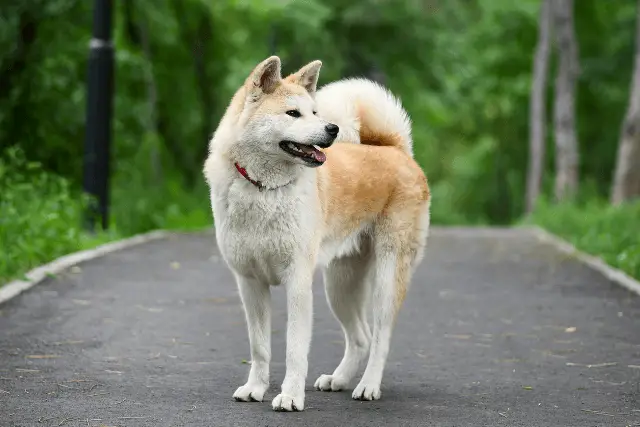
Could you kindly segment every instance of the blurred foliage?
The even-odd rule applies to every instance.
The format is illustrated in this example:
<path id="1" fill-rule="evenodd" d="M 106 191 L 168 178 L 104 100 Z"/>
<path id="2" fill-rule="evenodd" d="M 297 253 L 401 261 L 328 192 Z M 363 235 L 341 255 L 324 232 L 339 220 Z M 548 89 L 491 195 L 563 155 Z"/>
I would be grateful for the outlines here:
<path id="1" fill-rule="evenodd" d="M 103 233 L 89 237 L 81 231 L 81 220 L 85 198 L 73 191 L 66 179 L 44 171 L 39 163 L 28 161 L 18 147 L 9 147 L 0 159 L 0 237 L 0 246 L 2 250 L 0 258 L 0 284 L 19 275 L 32 268 L 59 256 L 104 242 L 117 236 L 117 232 Z"/>
<path id="2" fill-rule="evenodd" d="M 577 205 L 568 204 L 552 205 L 542 200 L 534 215 L 524 223 L 536 223 L 571 242 L 576 248 L 600 257 L 607 263 L 624 271 L 635 278 L 640 279 L 640 233 L 637 232 L 640 219 L 640 201 L 614 207 L 604 202 L 591 201 Z"/>
<path id="3" fill-rule="evenodd" d="M 187 228 L 210 225 L 209 197 L 201 173 L 208 140 L 235 89 L 258 62 L 274 52 L 282 58 L 285 74 L 316 58 L 324 61 L 320 84 L 342 77 L 358 75 L 376 76 L 400 96 L 414 121 L 415 155 L 427 173 L 433 191 L 433 222 L 441 224 L 507 224 L 516 221 L 523 213 L 528 144 L 528 103 L 540 0 L 352 0 L 131 0 L 115 2 L 116 83 L 112 175 L 112 224 L 124 235 L 160 227 Z M 85 0 L 5 0 L 0 7 L 0 152 L 17 143 L 30 161 L 41 162 L 45 171 L 64 177 L 74 191 L 80 190 L 84 136 L 86 77 L 93 3 Z M 619 131 L 627 101 L 634 52 L 635 2 L 580 0 L 575 10 L 581 65 L 577 102 L 583 199 L 606 198 L 611 182 Z M 544 189 L 549 194 L 553 179 L 553 129 L 549 125 Z M 553 80 L 549 79 L 549 112 L 552 104 Z"/>

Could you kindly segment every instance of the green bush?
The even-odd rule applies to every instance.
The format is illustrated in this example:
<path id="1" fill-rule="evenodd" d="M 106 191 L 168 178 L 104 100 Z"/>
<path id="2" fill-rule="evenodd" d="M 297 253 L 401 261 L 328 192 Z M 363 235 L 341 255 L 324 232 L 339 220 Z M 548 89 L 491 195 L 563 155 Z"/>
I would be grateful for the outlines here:
<path id="1" fill-rule="evenodd" d="M 579 249 L 599 257 L 611 265 L 622 270 L 636 278 L 640 278 L 640 201 L 626 204 L 616 207 L 610 205 L 603 201 L 591 201 L 580 204 L 567 204 L 553 205 L 546 202 L 541 203 L 535 213 L 525 222 L 537 224 L 551 232 L 566 239 Z"/>
<path id="2" fill-rule="evenodd" d="M 0 245 L 3 249 L 0 253 L 0 283 L 16 277 L 33 267 L 54 258 L 79 249 L 83 246 L 83 237 L 80 229 L 82 209 L 82 202 L 72 194 L 69 184 L 65 179 L 44 171 L 38 163 L 28 162 L 20 149 L 13 148 L 6 151 L 4 156 L 0 158 Z"/>
<path id="3" fill-rule="evenodd" d="M 78 189 L 72 188 L 68 180 L 55 174 L 44 170 L 39 163 L 28 161 L 21 149 L 12 146 L 0 158 L 0 245 L 3 249 L 0 253 L 0 284 L 19 277 L 32 268 L 69 253 L 93 247 L 108 241 L 155 229 L 175 229 L 186 230 L 203 228 L 212 224 L 208 195 L 204 184 L 194 186 L 193 190 L 187 191 L 177 178 L 166 179 L 159 185 L 146 178 L 147 174 L 139 169 L 125 167 L 115 175 L 112 196 L 110 231 L 87 234 L 82 227 L 83 210 L 87 200 Z"/>

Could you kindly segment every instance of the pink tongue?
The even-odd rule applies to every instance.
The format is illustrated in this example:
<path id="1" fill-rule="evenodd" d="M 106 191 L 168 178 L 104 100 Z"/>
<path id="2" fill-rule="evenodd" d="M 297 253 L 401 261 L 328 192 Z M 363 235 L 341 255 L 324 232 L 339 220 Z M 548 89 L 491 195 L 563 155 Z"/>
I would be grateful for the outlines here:
<path id="1" fill-rule="evenodd" d="M 326 161 L 326 155 L 312 146 L 308 146 L 304 145 L 306 146 L 300 146 L 300 147 L 305 153 L 310 155 L 317 161 L 322 163 Z"/>
<path id="2" fill-rule="evenodd" d="M 326 161 L 326 157 L 325 153 L 318 150 L 314 150 L 313 156 L 316 160 L 316 161 L 324 163 Z"/>

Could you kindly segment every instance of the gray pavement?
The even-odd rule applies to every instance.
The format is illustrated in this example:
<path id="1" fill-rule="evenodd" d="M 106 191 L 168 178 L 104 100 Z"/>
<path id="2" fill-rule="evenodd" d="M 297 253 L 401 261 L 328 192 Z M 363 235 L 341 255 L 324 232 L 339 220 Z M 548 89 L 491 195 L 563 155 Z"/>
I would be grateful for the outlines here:
<path id="1" fill-rule="evenodd" d="M 274 413 L 270 404 L 284 376 L 285 318 L 284 289 L 274 289 L 272 386 L 263 403 L 235 403 L 231 393 L 247 379 L 249 351 L 242 309 L 231 276 L 216 254 L 212 235 L 181 235 L 116 252 L 46 281 L 0 307 L 0 426 L 465 426 L 640 426 L 640 298 L 613 284 L 577 262 L 540 243 L 525 231 L 433 230 L 425 260 L 416 273 L 410 294 L 397 323 L 383 383 L 382 400 L 374 402 L 352 401 L 351 391 L 329 393 L 312 390 L 316 376 L 333 371 L 343 354 L 341 330 L 327 308 L 319 275 L 314 284 L 315 323 L 304 413 Z"/>

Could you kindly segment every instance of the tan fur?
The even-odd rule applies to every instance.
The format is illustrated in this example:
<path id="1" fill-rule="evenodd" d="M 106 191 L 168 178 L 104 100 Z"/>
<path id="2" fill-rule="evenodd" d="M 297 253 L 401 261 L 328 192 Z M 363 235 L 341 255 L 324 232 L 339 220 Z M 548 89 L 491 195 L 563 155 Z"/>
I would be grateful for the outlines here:
<path id="1" fill-rule="evenodd" d="M 288 110 L 285 102 L 288 97 L 295 96 L 303 96 L 307 93 L 304 88 L 296 84 L 288 82 L 282 82 L 275 87 L 269 98 L 262 102 L 256 111 L 256 114 L 278 114 Z"/>
<path id="2" fill-rule="evenodd" d="M 322 203 L 326 226 L 334 230 L 338 229 L 347 234 L 355 230 L 358 225 L 364 221 L 374 220 L 378 216 L 389 215 L 406 207 L 412 209 L 421 205 L 429 199 L 429 190 L 426 178 L 423 172 L 413 159 L 399 149 L 391 147 L 349 144 L 336 144 L 325 150 L 328 159 L 323 166 L 318 169 L 318 189 Z"/>
<path id="3" fill-rule="evenodd" d="M 379 126 L 375 121 L 366 105 L 358 103 L 356 107 L 356 110 L 358 114 L 360 127 L 359 131 L 361 144 L 379 146 L 389 146 L 396 147 L 400 149 L 404 149 L 404 144 L 401 136 L 397 133 L 391 133 L 378 130 Z"/>
<path id="4" fill-rule="evenodd" d="M 407 290 L 407 279 L 408 272 L 421 243 L 411 236 L 419 236 L 417 229 L 424 205 L 429 203 L 430 193 L 426 177 L 422 170 L 412 158 L 401 150 L 402 145 L 396 145 L 394 139 L 380 134 L 376 140 L 378 146 L 350 144 L 336 144 L 325 150 L 328 160 L 318 171 L 318 189 L 325 221 L 325 234 L 343 238 L 354 232 L 363 222 L 371 222 L 389 229 L 389 233 L 395 236 L 400 247 L 410 244 L 400 250 L 401 260 L 397 263 L 396 301 L 397 311 L 404 300 Z M 360 129 L 367 129 L 365 121 Z"/>

